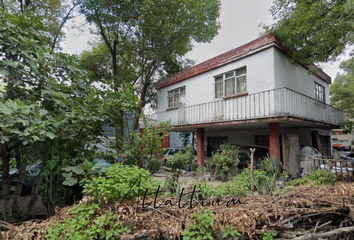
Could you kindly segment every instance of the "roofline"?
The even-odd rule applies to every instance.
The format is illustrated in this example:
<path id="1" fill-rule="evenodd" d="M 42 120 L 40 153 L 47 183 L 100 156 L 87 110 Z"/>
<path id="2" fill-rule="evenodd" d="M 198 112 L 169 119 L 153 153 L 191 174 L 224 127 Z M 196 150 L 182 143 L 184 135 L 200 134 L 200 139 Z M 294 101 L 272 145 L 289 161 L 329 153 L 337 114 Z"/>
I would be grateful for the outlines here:
<path id="1" fill-rule="evenodd" d="M 291 53 L 287 52 L 280 42 L 275 36 L 271 35 L 265 35 L 241 46 L 219 55 L 213 58 L 207 60 L 190 68 L 184 70 L 180 72 L 168 77 L 163 80 L 157 85 L 156 89 L 160 89 L 171 85 L 206 72 L 217 68 L 226 64 L 236 61 L 240 59 L 254 54 L 269 48 L 271 47 L 275 47 L 287 55 L 291 57 Z M 321 70 L 314 75 L 320 78 L 324 81 L 329 84 L 331 83 L 331 77 L 329 76 Z M 309 70 L 312 66 L 301 64 L 299 64 Z"/>

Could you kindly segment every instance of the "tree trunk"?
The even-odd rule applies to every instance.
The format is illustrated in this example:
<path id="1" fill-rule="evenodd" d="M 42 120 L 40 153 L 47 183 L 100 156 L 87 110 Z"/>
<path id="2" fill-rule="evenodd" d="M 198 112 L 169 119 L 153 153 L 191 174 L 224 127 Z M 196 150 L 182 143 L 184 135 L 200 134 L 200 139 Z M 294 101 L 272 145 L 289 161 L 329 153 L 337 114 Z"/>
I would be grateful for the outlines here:
<path id="1" fill-rule="evenodd" d="M 250 148 L 251 156 L 251 168 L 250 170 L 251 174 L 250 172 L 251 177 L 250 175 L 251 179 L 251 187 L 252 197 L 254 194 L 254 180 L 253 171 L 254 155 L 255 150 L 254 148 Z"/>
<path id="2" fill-rule="evenodd" d="M 122 147 L 124 143 L 124 120 L 123 122 L 124 115 L 124 111 L 122 110 L 120 110 L 117 117 L 116 115 L 115 118 L 115 122 L 114 120 L 115 126 L 115 131 L 116 143 L 116 147 L 117 153 L 118 153 L 122 152 L 123 148 Z"/>
<path id="3" fill-rule="evenodd" d="M 32 188 L 31 197 L 31 198 L 27 206 L 27 211 L 26 215 L 29 216 L 32 214 L 32 210 L 34 207 L 36 203 L 39 198 L 38 192 L 38 188 L 40 179 L 40 175 L 39 173 L 36 179 Z"/>
<path id="4" fill-rule="evenodd" d="M 135 115 L 133 123 L 131 128 L 132 132 L 137 130 L 137 129 L 139 125 L 139 119 L 141 115 L 142 111 L 144 108 L 146 104 L 146 96 L 147 90 L 150 84 L 149 83 L 145 83 L 143 88 L 142 91 L 141 96 L 140 98 L 141 102 L 140 106 L 139 106 L 136 114 Z"/>
<path id="5" fill-rule="evenodd" d="M 19 148 L 18 146 L 15 150 L 16 154 L 15 156 L 16 160 L 16 167 L 18 170 L 18 181 L 16 185 L 15 190 L 13 194 L 12 211 L 13 216 L 15 216 L 15 218 L 20 217 L 19 214 L 20 216 L 21 211 L 19 203 L 19 199 L 22 192 L 22 185 L 25 175 L 26 171 L 26 167 L 22 161 Z"/>
<path id="6" fill-rule="evenodd" d="M 116 149 L 117 153 L 121 153 L 123 149 L 122 147 L 124 143 L 124 123 L 123 119 L 124 111 L 120 110 L 118 114 L 118 116 L 114 116 L 115 131 L 116 143 Z M 120 83 L 118 79 L 118 73 L 117 52 L 117 45 L 118 43 L 116 39 L 113 44 L 113 48 L 111 52 L 112 62 L 113 73 L 114 85 L 114 91 L 118 92 L 118 87 Z"/>
<path id="7" fill-rule="evenodd" d="M 4 207 L 4 220 L 9 222 L 13 220 L 11 205 L 11 182 L 9 173 L 10 167 L 10 153 L 8 150 L 7 144 L 5 143 L 3 144 L 2 145 L 2 165 L 3 163 L 2 172 L 2 188 Z"/>

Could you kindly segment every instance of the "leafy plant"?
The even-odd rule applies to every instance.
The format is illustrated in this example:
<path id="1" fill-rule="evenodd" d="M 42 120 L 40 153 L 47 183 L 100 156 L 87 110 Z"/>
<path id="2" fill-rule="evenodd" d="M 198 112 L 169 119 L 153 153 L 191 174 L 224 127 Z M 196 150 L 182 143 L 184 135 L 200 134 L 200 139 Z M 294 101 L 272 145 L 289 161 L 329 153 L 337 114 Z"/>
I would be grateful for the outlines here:
<path id="1" fill-rule="evenodd" d="M 87 180 L 83 181 L 85 183 L 83 193 L 87 194 L 91 194 L 102 202 L 107 202 L 115 200 L 122 200 L 125 196 L 127 200 L 128 199 L 144 195 L 146 189 L 150 190 L 147 192 L 155 191 L 161 182 L 157 180 L 154 180 L 150 173 L 146 170 L 139 168 L 136 166 L 130 166 L 119 163 L 114 165 L 108 169 L 104 177 L 102 176 L 94 177 L 91 181 Z"/>
<path id="2" fill-rule="evenodd" d="M 124 233 L 130 232 L 128 228 L 124 226 L 118 221 L 118 217 L 109 211 L 97 217 L 97 210 L 99 209 L 99 205 L 92 203 L 90 204 L 83 204 L 73 207 L 67 214 L 72 215 L 64 219 L 64 222 L 58 222 L 54 224 L 48 229 L 46 237 L 48 239 L 65 239 L 69 240 L 73 239 L 83 239 L 81 240 L 90 239 L 106 239 L 112 240 Z"/>
<path id="3" fill-rule="evenodd" d="M 213 230 L 212 228 L 214 225 L 214 215 L 211 211 L 207 209 L 204 213 L 205 214 L 202 214 L 198 211 L 197 213 L 192 215 L 192 217 L 196 224 L 192 223 L 191 223 L 186 230 L 182 233 L 183 237 L 184 240 L 201 240 L 208 239 L 212 240 L 214 239 L 212 235 Z"/>
<path id="4" fill-rule="evenodd" d="M 275 185 L 275 181 L 276 181 L 275 177 L 269 177 L 271 176 L 267 175 L 267 172 L 260 170 L 256 170 L 254 176 L 254 182 L 255 186 L 257 189 L 259 194 L 264 194 L 269 195 L 274 189 Z"/>
<path id="5" fill-rule="evenodd" d="M 309 179 L 314 182 L 314 184 L 318 185 L 325 184 L 323 185 L 331 184 L 329 185 L 334 185 L 336 181 L 336 175 L 333 173 L 324 169 L 316 171 L 315 171 L 308 176 L 308 180 Z"/>
<path id="6" fill-rule="evenodd" d="M 186 151 L 182 150 L 176 153 L 175 153 L 173 158 L 170 157 L 168 160 L 167 165 L 171 167 L 171 170 L 173 174 L 172 177 L 166 176 L 165 180 L 165 184 L 171 192 L 171 193 L 175 193 L 176 192 L 179 185 L 179 176 L 180 176 L 182 172 L 181 170 L 186 168 L 187 164 L 191 162 L 192 161 L 191 159 L 195 160 L 194 159 L 194 151 L 192 147 L 191 147 Z"/>
<path id="7" fill-rule="evenodd" d="M 213 153 L 211 165 L 215 167 L 215 172 L 221 180 L 225 181 L 229 179 L 230 177 L 230 169 L 232 168 L 236 168 L 239 162 L 238 155 L 238 151 L 237 147 L 228 143 L 224 142 L 219 148 L 215 154 Z"/>
<path id="8" fill-rule="evenodd" d="M 275 183 L 275 179 L 271 177 L 269 177 L 265 171 L 261 170 L 255 170 L 253 171 L 254 177 L 254 185 L 259 192 L 262 193 L 269 194 L 274 188 Z M 250 168 L 245 168 L 242 173 L 238 174 L 234 179 L 234 180 L 238 185 L 242 186 L 247 189 L 245 190 L 250 190 L 251 188 L 250 172 Z"/>
<path id="9" fill-rule="evenodd" d="M 266 156 L 261 163 L 261 164 L 260 168 L 266 172 L 268 174 L 266 175 L 275 179 L 275 180 L 279 179 L 279 178 L 281 174 L 281 169 L 279 165 L 276 160 L 272 157 L 268 155 L 267 154 L 267 158 Z"/>
<path id="10" fill-rule="evenodd" d="M 281 174 L 281 177 L 289 178 L 290 176 L 288 172 L 284 170 L 283 171 Z"/>
<path id="11" fill-rule="evenodd" d="M 238 238 L 236 237 L 242 236 L 237 230 L 233 230 L 231 226 L 226 224 L 225 229 L 223 232 L 222 238 L 226 238 L 228 240 L 234 240 Z"/>
<path id="12" fill-rule="evenodd" d="M 122 162 L 128 165 L 135 165 L 141 168 L 145 168 L 151 172 L 156 172 L 160 166 L 160 160 L 162 155 L 165 150 L 162 146 L 163 142 L 163 138 L 167 136 L 171 128 L 170 122 L 161 122 L 157 125 L 150 122 L 145 119 L 143 119 L 145 127 L 143 132 L 131 132 L 129 141 L 124 145 L 124 152 L 122 155 L 126 157 L 126 160 Z"/>
<path id="13" fill-rule="evenodd" d="M 273 240 L 274 238 L 274 237 L 278 234 L 272 231 L 270 232 L 265 232 L 263 235 L 263 240 Z"/>
<path id="14" fill-rule="evenodd" d="M 196 186 L 196 190 L 198 191 L 198 195 L 202 196 L 204 199 L 208 199 L 209 198 L 213 195 L 214 191 L 214 185 L 205 181 L 194 185 L 193 187 Z"/>
<path id="15" fill-rule="evenodd" d="M 286 186 L 289 187 L 287 186 L 292 186 L 307 185 L 309 183 L 307 179 L 306 179 L 298 178 L 300 179 L 295 179 L 288 182 L 287 182 Z"/>

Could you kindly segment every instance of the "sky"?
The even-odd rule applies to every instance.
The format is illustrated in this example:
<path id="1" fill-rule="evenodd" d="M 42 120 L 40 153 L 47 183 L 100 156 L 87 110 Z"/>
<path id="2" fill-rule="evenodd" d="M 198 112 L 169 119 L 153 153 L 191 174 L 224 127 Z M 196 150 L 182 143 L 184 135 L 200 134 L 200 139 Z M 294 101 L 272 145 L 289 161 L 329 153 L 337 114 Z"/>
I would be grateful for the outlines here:
<path id="1" fill-rule="evenodd" d="M 220 16 L 221 29 L 219 30 L 219 34 L 209 43 L 193 43 L 194 47 L 192 51 L 187 54 L 186 57 L 195 60 L 197 64 L 247 43 L 259 37 L 263 30 L 260 24 L 264 24 L 268 25 L 272 23 L 272 17 L 269 10 L 272 5 L 273 0 L 221 0 L 222 6 Z M 71 23 L 71 27 L 67 28 L 67 36 L 66 40 L 62 45 L 64 53 L 79 54 L 81 51 L 90 49 L 87 43 L 89 41 L 94 41 L 97 36 L 90 34 L 89 27 L 88 25 L 83 25 L 85 21 L 84 17 L 80 16 L 75 19 L 75 23 Z M 336 75 L 339 70 L 338 66 L 341 61 L 348 59 L 348 56 L 344 56 L 338 62 L 323 64 L 323 70 L 331 77 L 333 82 Z"/>

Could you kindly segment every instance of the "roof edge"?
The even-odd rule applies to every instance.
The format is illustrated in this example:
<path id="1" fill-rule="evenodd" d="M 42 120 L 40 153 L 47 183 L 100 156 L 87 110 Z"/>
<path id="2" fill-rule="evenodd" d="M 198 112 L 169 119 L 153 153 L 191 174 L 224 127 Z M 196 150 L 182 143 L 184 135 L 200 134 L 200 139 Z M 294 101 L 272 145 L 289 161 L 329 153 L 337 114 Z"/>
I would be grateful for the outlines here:
<path id="1" fill-rule="evenodd" d="M 274 46 L 281 50 L 287 55 L 291 57 L 291 53 L 289 53 L 281 43 L 275 36 L 271 35 L 265 35 L 241 46 L 226 52 L 215 57 L 207 60 L 203 62 L 168 77 L 163 80 L 157 85 L 156 89 L 160 89 L 169 86 L 173 84 L 195 76 L 219 67 L 228 63 L 231 62 L 237 61 L 239 58 L 248 56 L 248 53 L 252 53 L 251 52 L 261 48 L 265 50 L 267 45 L 269 47 Z M 321 70 L 314 74 L 326 82 L 330 84 L 331 82 L 331 77 L 329 76 Z M 301 64 L 299 64 L 309 70 L 312 66 Z"/>

